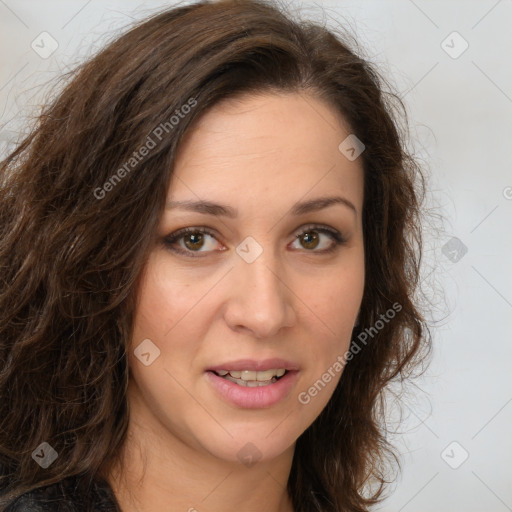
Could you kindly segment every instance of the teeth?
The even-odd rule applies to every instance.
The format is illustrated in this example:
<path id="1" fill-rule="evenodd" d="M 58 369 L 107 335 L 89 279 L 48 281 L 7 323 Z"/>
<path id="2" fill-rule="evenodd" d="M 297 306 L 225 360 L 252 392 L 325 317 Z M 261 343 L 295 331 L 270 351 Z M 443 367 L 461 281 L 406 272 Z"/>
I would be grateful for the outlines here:
<path id="1" fill-rule="evenodd" d="M 221 376 L 225 376 L 229 373 L 231 377 L 237 379 L 241 379 L 245 381 L 259 381 L 261 382 L 271 380 L 273 376 L 281 377 L 285 374 L 286 370 L 284 369 L 272 369 L 264 371 L 252 371 L 246 370 L 242 371 L 238 371 L 230 370 L 232 371 L 220 370 L 215 372 Z"/>
<path id="2" fill-rule="evenodd" d="M 239 385 L 246 387 L 259 387 L 266 386 L 270 384 L 272 384 L 277 381 L 276 377 L 272 377 L 271 380 L 264 381 L 252 380 L 247 381 L 240 379 L 236 379 L 234 378 L 229 374 L 224 377 L 224 378 Z"/>
<path id="3" fill-rule="evenodd" d="M 261 380 L 257 378 L 257 374 L 263 372 L 250 371 L 246 370 L 241 372 L 241 376 L 238 378 L 240 378 L 245 381 L 250 381 Z M 262 380 L 268 380 L 274 375 L 270 375 L 270 377 L 266 379 L 261 379 Z M 236 378 L 237 377 L 230 372 L 232 376 Z M 237 372 L 235 373 L 240 373 L 238 372 Z"/>
<path id="4" fill-rule="evenodd" d="M 277 378 L 281 377 L 286 373 L 286 369 L 272 369 L 264 371 L 252 371 L 248 370 L 240 371 L 234 371 L 220 370 L 215 373 L 231 381 L 244 386 L 251 387 L 257 387 L 270 384 L 276 382 Z"/>

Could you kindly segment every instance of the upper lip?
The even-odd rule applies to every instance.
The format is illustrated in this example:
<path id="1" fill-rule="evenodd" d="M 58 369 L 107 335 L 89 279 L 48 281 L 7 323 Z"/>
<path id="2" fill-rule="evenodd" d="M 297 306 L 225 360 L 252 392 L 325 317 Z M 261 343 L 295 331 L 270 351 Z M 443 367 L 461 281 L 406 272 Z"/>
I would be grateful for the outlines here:
<path id="1" fill-rule="evenodd" d="M 207 368 L 207 371 L 214 371 L 225 370 L 242 371 L 246 370 L 253 371 L 264 371 L 274 369 L 298 370 L 299 368 L 297 364 L 290 361 L 278 358 L 273 358 L 264 360 L 242 359 L 223 363 Z"/>

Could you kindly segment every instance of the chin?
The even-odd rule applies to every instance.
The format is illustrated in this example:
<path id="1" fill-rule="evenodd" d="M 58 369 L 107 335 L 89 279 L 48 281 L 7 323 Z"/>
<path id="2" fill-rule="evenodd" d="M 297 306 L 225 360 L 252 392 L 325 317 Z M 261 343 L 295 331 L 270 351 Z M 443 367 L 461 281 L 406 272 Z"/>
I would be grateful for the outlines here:
<path id="1" fill-rule="evenodd" d="M 237 424 L 227 421 L 222 421 L 223 430 L 215 421 L 206 431 L 196 432 L 196 438 L 205 450 L 215 457 L 224 461 L 241 463 L 247 466 L 251 466 L 258 462 L 270 461 L 284 454 L 291 449 L 292 451 L 296 440 L 304 430 L 298 427 L 296 421 L 290 421 L 291 414 L 283 421 L 286 416 L 278 420 L 274 419 L 251 424 L 247 420 Z"/>

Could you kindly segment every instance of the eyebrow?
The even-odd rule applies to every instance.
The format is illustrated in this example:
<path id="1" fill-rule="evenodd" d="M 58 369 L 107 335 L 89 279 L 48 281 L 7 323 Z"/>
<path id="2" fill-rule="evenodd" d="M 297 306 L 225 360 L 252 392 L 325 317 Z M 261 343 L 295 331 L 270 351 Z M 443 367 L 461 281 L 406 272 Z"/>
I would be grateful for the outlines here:
<path id="1" fill-rule="evenodd" d="M 168 201 L 166 204 L 166 209 L 178 209 L 216 216 L 222 216 L 230 218 L 236 218 L 239 212 L 233 207 L 203 200 L 197 201 L 185 200 L 187 201 Z M 297 216 L 318 211 L 331 206 L 338 204 L 344 205 L 350 209 L 357 215 L 357 211 L 352 202 L 345 198 L 340 196 L 330 196 L 328 197 L 322 197 L 307 201 L 295 203 L 291 209 L 291 214 Z"/>

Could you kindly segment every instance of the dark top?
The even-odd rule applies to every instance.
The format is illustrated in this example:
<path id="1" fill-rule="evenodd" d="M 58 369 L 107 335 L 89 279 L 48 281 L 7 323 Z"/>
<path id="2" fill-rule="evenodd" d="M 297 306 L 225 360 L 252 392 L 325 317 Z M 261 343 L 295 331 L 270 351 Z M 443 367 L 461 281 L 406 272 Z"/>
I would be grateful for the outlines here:
<path id="1" fill-rule="evenodd" d="M 76 477 L 65 479 L 58 483 L 30 491 L 22 495 L 5 508 L 5 512 L 118 512 L 122 511 L 108 482 L 101 480 L 94 481 L 89 490 L 85 490 L 84 484 Z"/>

